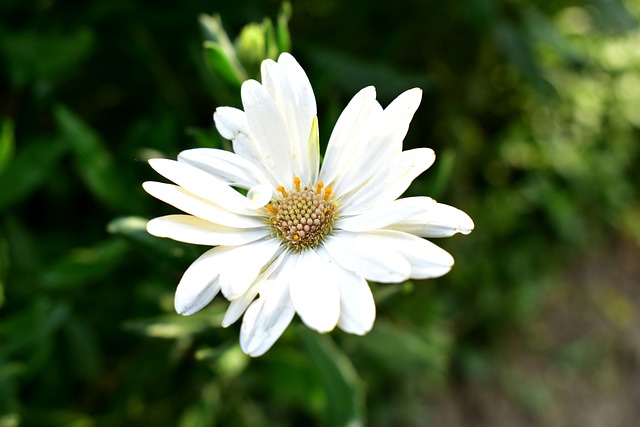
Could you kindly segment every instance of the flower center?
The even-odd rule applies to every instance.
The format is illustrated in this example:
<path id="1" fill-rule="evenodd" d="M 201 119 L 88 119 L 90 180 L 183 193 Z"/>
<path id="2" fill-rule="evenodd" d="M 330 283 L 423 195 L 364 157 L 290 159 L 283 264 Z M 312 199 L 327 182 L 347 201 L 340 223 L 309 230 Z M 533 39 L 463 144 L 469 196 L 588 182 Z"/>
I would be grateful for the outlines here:
<path id="1" fill-rule="evenodd" d="M 281 186 L 276 189 L 281 193 L 282 197 L 273 201 L 266 207 L 270 213 L 268 223 L 272 230 L 291 251 L 300 252 L 310 248 L 316 248 L 322 243 L 325 237 L 331 233 L 337 212 L 331 187 L 324 187 L 322 182 L 318 183 L 315 189 L 308 187 L 301 188 L 300 180 L 297 176 L 294 180 L 295 190 L 291 188 L 288 192 Z"/>

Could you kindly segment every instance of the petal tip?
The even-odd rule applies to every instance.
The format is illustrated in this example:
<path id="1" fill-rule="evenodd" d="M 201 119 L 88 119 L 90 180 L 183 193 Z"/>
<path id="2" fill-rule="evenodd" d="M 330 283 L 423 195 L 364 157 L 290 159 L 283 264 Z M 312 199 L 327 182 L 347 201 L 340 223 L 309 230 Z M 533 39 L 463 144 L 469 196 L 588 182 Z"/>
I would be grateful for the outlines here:
<path id="1" fill-rule="evenodd" d="M 463 211 L 459 211 L 463 214 L 459 224 L 457 228 L 456 226 L 455 232 L 460 234 L 467 235 L 471 233 L 474 230 L 475 226 L 474 222 L 469 215 L 463 212 Z"/>

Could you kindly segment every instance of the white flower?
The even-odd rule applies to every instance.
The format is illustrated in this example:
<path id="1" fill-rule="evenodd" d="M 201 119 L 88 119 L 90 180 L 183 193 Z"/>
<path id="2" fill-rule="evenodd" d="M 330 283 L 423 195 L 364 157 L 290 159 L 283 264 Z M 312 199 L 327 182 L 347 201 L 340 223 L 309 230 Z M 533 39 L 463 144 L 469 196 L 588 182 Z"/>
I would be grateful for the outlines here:
<path id="1" fill-rule="evenodd" d="M 447 237 L 459 232 L 467 235 L 475 225 L 466 213 L 423 196 L 398 199 L 415 178 L 434 163 L 434 151 L 425 147 L 402 152 L 402 143 L 421 98 L 421 89 L 406 90 L 384 110 L 376 100 L 375 88 L 369 86 L 357 93 L 336 122 L 321 168 L 314 94 L 306 74 L 293 57 L 284 52 L 277 62 L 268 59 L 261 64 L 262 84 L 252 79 L 243 83 L 241 93 L 244 110 L 220 106 L 213 115 L 219 134 L 233 142 L 233 152 L 202 148 L 183 151 L 176 160 L 150 159 L 150 166 L 176 185 L 147 181 L 142 186 L 151 195 L 189 214 L 161 216 L 148 222 L 147 229 L 152 235 L 213 247 L 197 259 L 183 275 L 175 294 L 175 308 L 179 314 L 190 315 L 205 307 L 220 291 L 231 302 L 222 324 L 227 327 L 243 316 L 239 342 L 244 352 L 255 357 L 267 351 L 281 335 L 296 313 L 307 326 L 324 334 L 337 326 L 349 333 L 363 335 L 373 327 L 376 309 L 367 280 L 398 283 L 410 278 L 421 279 L 443 276 L 455 263 L 451 255 L 423 237 Z"/>

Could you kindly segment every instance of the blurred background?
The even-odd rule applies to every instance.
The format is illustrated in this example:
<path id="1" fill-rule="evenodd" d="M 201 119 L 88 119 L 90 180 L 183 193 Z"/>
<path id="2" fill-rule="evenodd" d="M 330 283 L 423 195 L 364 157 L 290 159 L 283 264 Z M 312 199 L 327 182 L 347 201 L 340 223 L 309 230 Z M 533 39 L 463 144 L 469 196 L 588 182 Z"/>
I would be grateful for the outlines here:
<path id="1" fill-rule="evenodd" d="M 640 419 L 640 168 L 640 3 L 620 0 L 461 0 L 450 2 L 415 0 L 388 2 L 324 0 L 286 4 L 276 1 L 3 0 L 0 4 L 0 427 L 31 426 L 439 426 L 629 427 Z M 256 75 L 260 60 L 290 49 L 309 74 L 318 100 L 321 142 L 325 145 L 339 113 L 360 88 L 375 84 L 383 107 L 408 87 L 421 87 L 425 94 L 405 141 L 405 147 L 431 146 L 438 155 L 435 165 L 415 181 L 408 194 L 425 194 L 468 212 L 477 225 L 473 234 L 437 241 L 457 259 L 453 271 L 443 278 L 392 285 L 371 284 L 379 307 L 375 329 L 366 337 L 309 332 L 297 319 L 266 356 L 250 360 L 238 349 L 238 324 L 224 330 L 218 326 L 228 303 L 222 297 L 193 317 L 182 318 L 173 312 L 173 292 L 184 269 L 205 249 L 155 238 L 144 233 L 144 220 L 175 211 L 143 193 L 140 183 L 156 177 L 144 160 L 155 155 L 173 158 L 182 150 L 195 147 L 230 147 L 214 130 L 211 115 L 218 105 L 239 105 L 240 81 Z"/>

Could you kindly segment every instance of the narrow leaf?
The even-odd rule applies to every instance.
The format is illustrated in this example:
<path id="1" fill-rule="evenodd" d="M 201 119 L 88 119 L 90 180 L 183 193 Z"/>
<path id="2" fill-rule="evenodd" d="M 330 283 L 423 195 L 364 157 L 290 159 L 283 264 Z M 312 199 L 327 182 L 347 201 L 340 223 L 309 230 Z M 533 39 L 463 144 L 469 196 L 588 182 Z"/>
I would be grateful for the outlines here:
<path id="1" fill-rule="evenodd" d="M 128 248 L 127 244 L 119 239 L 112 238 L 112 239 L 87 248 L 76 248 L 71 250 L 52 264 L 43 274 L 43 284 L 48 287 L 56 288 L 74 286 L 86 284 L 105 276 L 110 271 L 122 260 L 126 253 Z"/>
<path id="2" fill-rule="evenodd" d="M 38 188 L 49 180 L 62 156 L 68 148 L 66 141 L 59 139 L 51 139 L 47 138 L 33 142 L 18 150 L 17 154 L 0 176 L 0 212 L 5 211 L 25 198 Z"/>
<path id="3" fill-rule="evenodd" d="M 13 155 L 15 147 L 14 126 L 13 121 L 9 118 L 5 118 L 2 123 L 0 131 L 0 174 L 3 171 L 11 159 Z"/>
<path id="4" fill-rule="evenodd" d="M 327 417 L 328 415 L 327 425 L 339 427 L 345 426 L 354 427 L 363 425 L 364 395 L 362 383 L 349 359 L 333 342 L 328 335 L 320 335 L 306 328 L 300 328 L 302 339 L 323 380 L 328 400 Z"/>
<path id="5" fill-rule="evenodd" d="M 292 14 L 292 7 L 289 1 L 283 2 L 279 13 L 277 19 L 276 37 L 277 39 L 278 48 L 280 52 L 289 52 L 291 48 L 291 39 L 288 27 L 288 24 Z"/>
<path id="6" fill-rule="evenodd" d="M 217 42 L 205 41 L 204 44 L 205 53 L 207 61 L 213 72 L 226 83 L 239 88 L 243 81 L 246 80 L 246 74 L 240 65 L 235 65 L 225 53 L 222 47 Z"/>
<path id="7" fill-rule="evenodd" d="M 111 154 L 95 131 L 83 122 L 81 118 L 63 106 L 59 106 L 54 109 L 54 115 L 62 133 L 72 148 L 75 160 L 75 168 L 92 194 L 106 205 L 115 209 L 128 209 L 129 205 L 125 199 L 125 191 L 114 160 Z"/>

